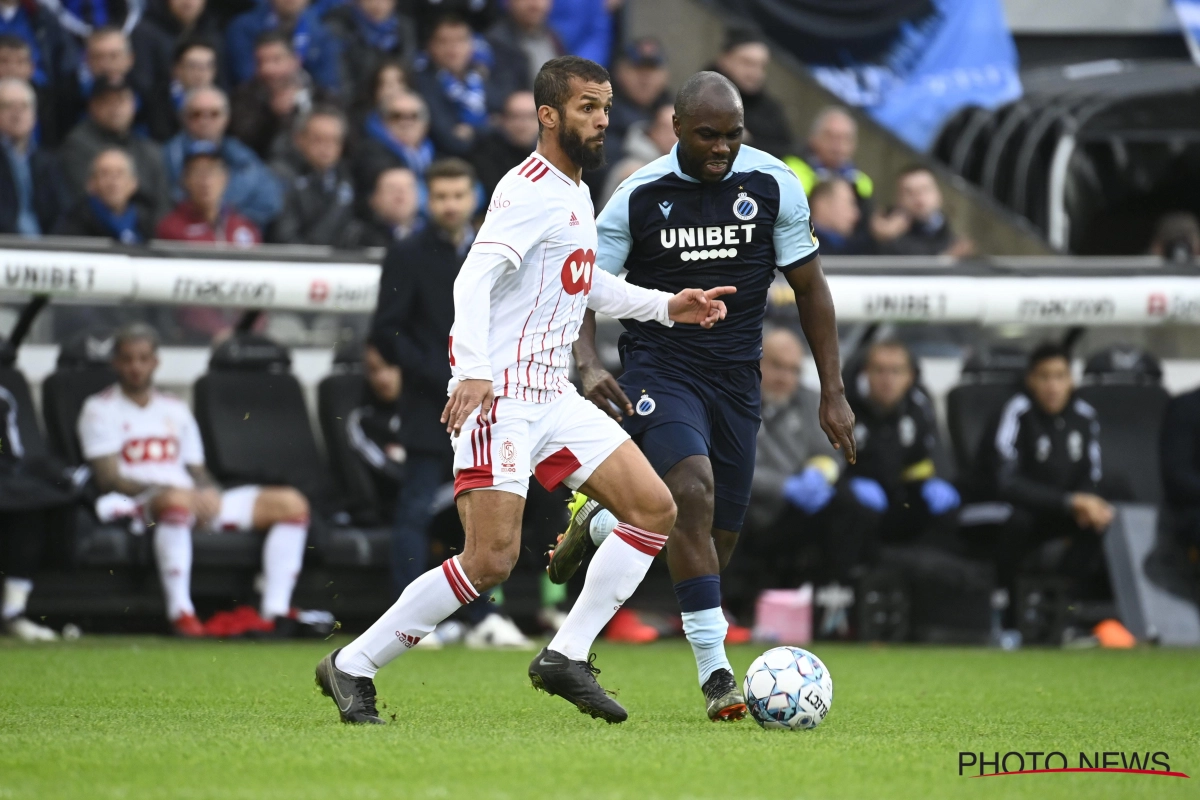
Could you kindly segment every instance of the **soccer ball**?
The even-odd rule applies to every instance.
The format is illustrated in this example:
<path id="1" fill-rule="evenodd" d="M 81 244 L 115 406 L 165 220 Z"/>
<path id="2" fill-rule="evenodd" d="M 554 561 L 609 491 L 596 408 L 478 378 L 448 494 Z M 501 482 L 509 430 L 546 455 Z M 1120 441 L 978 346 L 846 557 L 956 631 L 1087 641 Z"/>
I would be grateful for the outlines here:
<path id="1" fill-rule="evenodd" d="M 816 727 L 829 712 L 833 698 L 833 687 L 830 673 L 821 660 L 806 650 L 796 647 L 782 646 L 768 650 L 753 662 L 747 672 L 743 687 L 745 699 L 751 714 L 761 727 L 798 730 Z"/>

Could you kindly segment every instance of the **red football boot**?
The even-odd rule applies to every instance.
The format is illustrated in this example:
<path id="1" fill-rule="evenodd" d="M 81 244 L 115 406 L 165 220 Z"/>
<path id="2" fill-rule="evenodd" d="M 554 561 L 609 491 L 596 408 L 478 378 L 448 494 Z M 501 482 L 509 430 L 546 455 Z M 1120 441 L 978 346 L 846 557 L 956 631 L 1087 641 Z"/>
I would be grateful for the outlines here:
<path id="1" fill-rule="evenodd" d="M 607 641 L 623 643 L 642 644 L 653 642 L 659 637 L 658 631 L 653 627 L 642 622 L 634 610 L 622 608 L 616 612 L 604 632 L 604 637 Z"/>
<path id="2" fill-rule="evenodd" d="M 205 628 L 194 614 L 185 613 L 178 617 L 171 623 L 175 635 L 186 638 L 201 638 L 207 635 Z"/>

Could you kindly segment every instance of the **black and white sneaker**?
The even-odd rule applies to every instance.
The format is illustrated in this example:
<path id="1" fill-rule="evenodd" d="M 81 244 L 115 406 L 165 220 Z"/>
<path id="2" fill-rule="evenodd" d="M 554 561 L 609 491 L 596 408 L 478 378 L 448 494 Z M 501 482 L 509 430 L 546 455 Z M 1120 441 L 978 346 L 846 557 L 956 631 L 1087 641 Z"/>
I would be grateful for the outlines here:
<path id="1" fill-rule="evenodd" d="M 702 687 L 706 700 L 708 718 L 713 721 L 733 721 L 743 719 L 747 712 L 747 707 L 742 693 L 732 672 L 726 669 L 718 669 L 712 673 Z"/>
<path id="2" fill-rule="evenodd" d="M 336 655 L 340 652 L 340 648 L 321 659 L 315 670 L 316 682 L 324 695 L 332 698 L 338 708 L 343 723 L 366 724 L 385 724 L 378 714 L 376 706 L 376 690 L 372 678 L 353 676 L 338 669 L 335 664 Z"/>
<path id="3" fill-rule="evenodd" d="M 611 697 L 598 683 L 595 676 L 601 672 L 594 665 L 595 656 L 594 652 L 587 661 L 569 659 L 561 653 L 544 648 L 531 663 L 529 669 L 529 676 L 534 687 L 551 695 L 558 695 L 575 705 L 581 712 L 610 723 L 619 723 L 625 721 L 628 715 L 625 709 Z"/>

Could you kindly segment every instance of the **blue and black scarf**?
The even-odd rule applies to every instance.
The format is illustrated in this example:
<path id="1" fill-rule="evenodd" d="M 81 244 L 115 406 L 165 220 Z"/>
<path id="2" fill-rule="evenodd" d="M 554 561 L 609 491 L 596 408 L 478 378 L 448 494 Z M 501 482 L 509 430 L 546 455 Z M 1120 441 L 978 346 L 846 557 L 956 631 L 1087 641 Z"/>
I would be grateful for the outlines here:
<path id="1" fill-rule="evenodd" d="M 384 145 L 420 178 L 425 172 L 434 159 L 434 149 L 427 137 L 416 149 L 394 139 L 384 124 L 378 112 L 372 112 L 366 119 L 364 127 L 367 134 Z"/>
<path id="2" fill-rule="evenodd" d="M 116 215 L 98 198 L 89 194 L 87 198 L 90 207 L 99 223 L 118 241 L 124 244 L 140 244 L 145 241 L 137 229 L 138 217 L 136 205 L 130 203 L 123 214 Z"/>

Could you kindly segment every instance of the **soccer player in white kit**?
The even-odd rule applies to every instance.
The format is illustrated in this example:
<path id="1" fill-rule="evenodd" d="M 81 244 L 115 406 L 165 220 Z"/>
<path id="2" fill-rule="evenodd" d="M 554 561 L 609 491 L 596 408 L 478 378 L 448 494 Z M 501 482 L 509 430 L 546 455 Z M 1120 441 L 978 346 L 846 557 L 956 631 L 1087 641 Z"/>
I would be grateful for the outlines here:
<path id="1" fill-rule="evenodd" d="M 570 701 L 583 712 L 612 723 L 626 720 L 627 712 L 598 685 L 589 652 L 593 640 L 642 579 L 675 523 L 676 508 L 667 488 L 619 425 L 577 393 L 567 378 L 572 346 L 587 308 L 611 316 L 712 326 L 726 314 L 719 297 L 734 288 L 688 289 L 675 295 L 634 286 L 594 268 L 597 236 L 589 190 L 580 180 L 582 169 L 601 166 L 612 91 L 608 74 L 599 64 L 569 55 L 545 63 L 534 82 L 540 129 L 537 151 L 503 178 L 493 194 L 484 223 L 455 282 L 455 318 L 448 350 L 453 376 L 443 420 L 455 443 L 455 495 L 467 538 L 464 551 L 410 583 L 396 603 L 356 641 L 321 660 L 316 671 L 318 686 L 337 703 L 343 722 L 379 724 L 373 679 L 377 670 L 412 647 L 455 610 L 506 579 L 519 554 L 522 514 L 530 474 L 550 490 L 562 483 L 614 504 L 621 522 L 592 559 L 582 593 L 551 643 L 529 665 L 533 686 Z"/>

